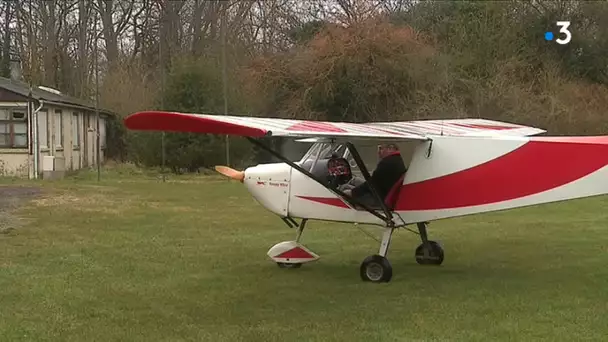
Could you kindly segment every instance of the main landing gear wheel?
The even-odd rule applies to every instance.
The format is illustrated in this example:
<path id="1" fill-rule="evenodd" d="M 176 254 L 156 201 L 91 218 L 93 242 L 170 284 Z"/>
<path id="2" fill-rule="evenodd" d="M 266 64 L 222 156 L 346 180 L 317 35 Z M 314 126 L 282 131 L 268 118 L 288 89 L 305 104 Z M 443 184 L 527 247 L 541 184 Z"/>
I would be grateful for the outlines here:
<path id="1" fill-rule="evenodd" d="M 377 283 L 384 282 L 389 282 L 392 277 L 392 268 L 389 262 L 386 258 L 379 255 L 373 255 L 366 258 L 362 263 L 360 267 L 360 275 L 363 281 L 369 281 Z"/>
<path id="2" fill-rule="evenodd" d="M 418 246 L 415 252 L 415 255 L 417 263 L 423 265 L 441 265 L 444 259 L 444 253 L 443 249 L 436 241 L 428 240 L 428 236 L 426 228 L 427 222 L 418 222 L 417 225 L 422 242 L 422 244 Z"/>
<path id="3" fill-rule="evenodd" d="M 437 242 L 433 241 L 427 241 L 428 247 L 423 243 L 416 248 L 415 254 L 416 260 L 418 264 L 423 265 L 441 265 L 444 259 L 444 252 L 442 247 Z"/>

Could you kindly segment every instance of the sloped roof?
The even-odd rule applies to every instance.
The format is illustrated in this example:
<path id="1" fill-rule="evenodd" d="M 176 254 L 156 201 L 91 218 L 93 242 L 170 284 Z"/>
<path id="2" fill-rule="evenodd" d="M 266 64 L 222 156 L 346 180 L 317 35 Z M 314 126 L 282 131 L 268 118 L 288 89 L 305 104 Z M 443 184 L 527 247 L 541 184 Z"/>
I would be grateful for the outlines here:
<path id="1" fill-rule="evenodd" d="M 37 86 L 33 85 L 31 94 L 34 99 L 38 100 L 42 100 L 45 102 L 60 105 L 70 106 L 95 111 L 95 104 L 91 102 L 64 94 L 57 94 L 53 92 L 42 89 Z M 30 91 L 29 84 L 24 82 L 11 79 L 10 78 L 0 77 L 0 88 L 2 88 L 26 97 L 30 97 Z M 115 113 L 107 109 L 99 108 L 99 113 L 114 115 Z"/>

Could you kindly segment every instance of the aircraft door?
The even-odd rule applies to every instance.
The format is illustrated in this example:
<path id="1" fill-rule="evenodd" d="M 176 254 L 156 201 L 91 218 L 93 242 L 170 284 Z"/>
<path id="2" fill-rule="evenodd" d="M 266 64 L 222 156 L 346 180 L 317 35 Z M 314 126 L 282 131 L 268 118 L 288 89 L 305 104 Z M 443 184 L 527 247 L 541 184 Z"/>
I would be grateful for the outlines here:
<path id="1" fill-rule="evenodd" d="M 301 217 L 342 221 L 350 222 L 354 219 L 355 212 L 336 194 L 298 170 L 292 169 L 289 193 L 289 215 L 293 217 Z M 303 167 L 326 185 L 336 186 L 347 182 L 352 176 L 351 170 L 347 160 L 343 158 L 345 145 L 331 142 L 315 145 L 300 162 Z"/>

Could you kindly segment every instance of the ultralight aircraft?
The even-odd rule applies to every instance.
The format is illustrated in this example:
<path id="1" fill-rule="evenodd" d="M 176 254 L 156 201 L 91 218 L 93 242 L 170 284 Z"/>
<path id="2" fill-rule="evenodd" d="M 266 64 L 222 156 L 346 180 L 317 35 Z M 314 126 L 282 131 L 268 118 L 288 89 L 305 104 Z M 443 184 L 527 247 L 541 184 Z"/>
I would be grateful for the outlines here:
<path id="1" fill-rule="evenodd" d="M 197 114 L 155 111 L 133 113 L 125 119 L 125 126 L 132 130 L 184 132 L 242 136 L 258 147 L 268 152 L 282 162 L 256 165 L 240 171 L 224 166 L 216 166 L 217 172 L 243 183 L 250 193 L 264 208 L 277 215 L 291 228 L 297 227 L 296 240 L 281 242 L 270 248 L 267 255 L 281 267 L 296 268 L 320 257 L 299 242 L 308 220 L 318 220 L 382 226 L 384 230 L 378 253 L 365 258 L 360 267 L 360 276 L 364 281 L 387 282 L 392 278 L 392 268 L 386 256 L 394 229 L 416 224 L 422 242 L 415 250 L 415 260 L 422 265 L 441 265 L 444 259 L 444 251 L 440 244 L 427 238 L 427 223 L 436 220 L 606 194 L 608 190 L 608 136 L 538 136 L 546 130 L 499 121 L 474 118 L 458 119 L 357 123 L 314 121 L 238 116 Z M 339 188 L 358 174 L 368 181 L 373 161 L 362 157 L 372 155 L 377 143 L 390 142 L 398 145 L 407 170 L 383 199 L 371 188 L 377 203 L 373 206 L 363 204 Z M 286 137 L 296 142 L 313 144 L 300 160 L 292 161 L 260 140 L 264 137 Z"/>

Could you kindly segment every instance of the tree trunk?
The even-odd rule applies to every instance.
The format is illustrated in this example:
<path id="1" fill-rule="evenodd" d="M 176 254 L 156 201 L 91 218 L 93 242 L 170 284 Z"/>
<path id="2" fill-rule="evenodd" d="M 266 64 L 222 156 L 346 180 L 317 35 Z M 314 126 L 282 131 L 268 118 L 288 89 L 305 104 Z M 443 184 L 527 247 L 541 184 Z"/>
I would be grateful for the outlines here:
<path id="1" fill-rule="evenodd" d="M 10 24 L 12 17 L 12 10 L 11 1 L 7 1 L 5 6 L 4 25 L 4 39 L 2 49 L 2 64 L 1 73 L 3 77 L 10 78 L 11 76 L 10 64 L 11 40 L 11 33 Z"/>
<path id="2" fill-rule="evenodd" d="M 102 27 L 106 48 L 107 58 L 110 70 L 117 64 L 119 54 L 118 49 L 118 44 L 117 37 L 112 16 L 114 11 L 113 0 L 98 0 L 99 9 L 102 22 Z"/>
<path id="3" fill-rule="evenodd" d="M 83 98 L 87 92 L 88 70 L 88 56 L 87 33 L 89 17 L 89 4 L 84 0 L 79 0 L 79 5 L 78 9 L 79 15 L 79 27 L 78 50 L 78 65 L 77 96 Z"/>
<path id="4" fill-rule="evenodd" d="M 44 77 L 43 81 L 45 85 L 52 87 L 57 87 L 57 71 L 58 67 L 57 54 L 57 38 L 55 28 L 56 30 L 56 11 L 55 0 L 39 1 L 40 10 L 42 17 L 43 25 L 44 59 L 43 57 L 44 73 Z"/>

